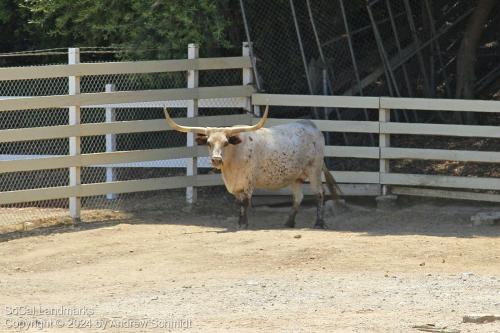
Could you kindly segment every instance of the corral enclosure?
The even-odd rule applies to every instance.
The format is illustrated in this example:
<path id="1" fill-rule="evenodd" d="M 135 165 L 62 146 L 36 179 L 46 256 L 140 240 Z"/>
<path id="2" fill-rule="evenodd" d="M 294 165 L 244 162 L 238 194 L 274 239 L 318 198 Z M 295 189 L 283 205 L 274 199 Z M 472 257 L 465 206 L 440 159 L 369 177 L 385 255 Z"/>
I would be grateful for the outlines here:
<path id="1" fill-rule="evenodd" d="M 78 49 L 69 51 L 73 64 L 0 69 L 4 99 L 0 99 L 0 155 L 1 189 L 0 234 L 0 306 L 42 306 L 50 308 L 92 309 L 92 316 L 62 316 L 65 330 L 76 320 L 85 320 L 87 331 L 99 331 L 98 323 L 107 322 L 109 331 L 137 331 L 119 326 L 133 322 L 144 326 L 143 331 L 158 331 L 153 325 L 190 321 L 189 330 L 208 332 L 290 332 L 410 331 L 428 324 L 471 332 L 498 332 L 498 322 L 480 325 L 461 323 L 463 316 L 476 312 L 493 313 L 498 310 L 500 252 L 498 226 L 471 226 L 470 217 L 480 212 L 494 212 L 496 207 L 476 200 L 498 202 L 499 181 L 492 172 L 479 172 L 466 177 L 414 168 L 413 161 L 443 161 L 477 162 L 492 166 L 500 161 L 500 155 L 492 144 L 454 147 L 454 137 L 499 139 L 498 126 L 445 124 L 436 117 L 433 123 L 400 122 L 402 112 L 477 112 L 496 116 L 500 102 L 476 101 L 262 94 L 252 87 L 251 63 L 244 46 L 242 57 L 198 59 L 195 45 L 188 48 L 191 59 L 121 63 L 77 63 Z M 310 230 L 315 210 L 304 203 L 294 231 L 282 228 L 289 207 L 267 206 L 271 201 L 263 191 L 250 215 L 250 231 L 236 230 L 236 207 L 222 185 L 221 177 L 208 169 L 206 148 L 193 146 L 192 137 L 170 131 L 163 118 L 162 107 L 169 106 L 180 124 L 204 126 L 225 126 L 256 123 L 261 105 L 271 105 L 272 117 L 265 126 L 293 121 L 298 115 L 367 112 L 369 120 L 312 119 L 325 134 L 327 162 L 346 196 L 350 196 L 346 210 L 327 211 L 328 231 Z M 358 198 L 389 193 L 469 199 L 474 203 L 430 200 L 411 201 L 403 198 L 402 205 L 387 211 L 377 210 L 372 199 L 364 200 Z M 14 323 L 25 323 L 27 318 L 3 314 L 10 322 L 0 322 L 0 330 L 11 331 Z M 55 331 L 46 324 L 56 317 L 37 317 L 43 331 Z M 87 222 L 68 226 L 52 226 L 72 221 L 75 217 Z M 413 138 L 440 138 L 436 140 L 401 140 L 401 134 Z"/>
<path id="2" fill-rule="evenodd" d="M 247 43 L 243 47 L 241 57 L 199 58 L 198 46 L 188 46 L 188 59 L 130 62 L 81 63 L 79 49 L 70 49 L 68 54 L 69 64 L 7 68 L 0 69 L 2 83 L 0 105 L 2 128 L 0 132 L 1 218 L 10 230 L 31 227 L 46 220 L 95 219 L 131 206 L 137 195 L 158 195 L 162 191 L 186 187 L 186 201 L 196 202 L 196 188 L 223 185 L 220 175 L 210 172 L 205 147 L 195 147 L 192 136 L 170 131 L 163 118 L 162 107 L 169 106 L 179 123 L 204 126 L 225 126 L 256 123 L 261 105 L 271 105 L 271 117 L 266 126 L 285 123 L 304 116 L 304 110 L 310 110 L 310 117 L 325 134 L 327 162 L 345 195 L 370 196 L 390 193 L 407 195 L 446 197 L 499 202 L 497 194 L 500 184 L 494 173 L 486 173 L 486 177 L 472 177 L 432 174 L 405 167 L 405 162 L 415 160 L 475 162 L 491 165 L 500 162 L 500 151 L 486 151 L 481 147 L 451 149 L 454 138 L 487 138 L 494 141 L 500 137 L 497 126 L 443 123 L 438 116 L 433 123 L 404 122 L 404 112 L 476 112 L 497 117 L 500 101 L 488 101 L 332 96 L 286 95 L 256 93 L 253 87 L 252 63 Z M 368 120 L 313 119 L 318 114 L 331 115 L 333 110 L 343 113 L 365 111 Z M 401 137 L 440 137 L 439 149 L 434 149 L 433 142 L 390 140 Z M 277 194 L 288 194 L 285 189 Z"/>

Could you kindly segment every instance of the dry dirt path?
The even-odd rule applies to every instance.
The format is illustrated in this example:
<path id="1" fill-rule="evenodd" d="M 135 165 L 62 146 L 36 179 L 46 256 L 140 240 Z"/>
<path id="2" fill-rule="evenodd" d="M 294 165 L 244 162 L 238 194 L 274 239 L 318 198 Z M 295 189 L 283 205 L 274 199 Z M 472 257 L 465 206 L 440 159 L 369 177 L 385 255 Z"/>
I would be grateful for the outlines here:
<path id="1" fill-rule="evenodd" d="M 183 214 L 171 215 L 167 212 L 157 211 L 127 221 L 50 229 L 0 238 L 0 331 L 12 332 L 39 323 L 26 331 L 67 332 L 99 332 L 104 324 L 107 332 L 140 331 L 157 332 L 173 331 L 196 332 L 418 332 L 413 325 L 433 324 L 468 332 L 500 332 L 500 323 L 474 324 L 461 323 L 463 315 L 474 313 L 500 313 L 500 226 L 471 227 L 469 220 L 472 213 L 486 208 L 462 206 L 440 206 L 421 204 L 387 213 L 368 207 L 358 207 L 349 212 L 328 219 L 332 230 L 323 231 L 308 229 L 315 209 L 305 209 L 298 216 L 299 228 L 294 230 L 280 228 L 286 214 L 284 209 L 255 208 L 250 218 L 252 229 L 243 231 L 234 230 L 235 218 L 217 215 Z M 78 314 L 40 314 L 35 311 L 74 311 Z M 35 315 L 24 315 L 30 308 Z"/>

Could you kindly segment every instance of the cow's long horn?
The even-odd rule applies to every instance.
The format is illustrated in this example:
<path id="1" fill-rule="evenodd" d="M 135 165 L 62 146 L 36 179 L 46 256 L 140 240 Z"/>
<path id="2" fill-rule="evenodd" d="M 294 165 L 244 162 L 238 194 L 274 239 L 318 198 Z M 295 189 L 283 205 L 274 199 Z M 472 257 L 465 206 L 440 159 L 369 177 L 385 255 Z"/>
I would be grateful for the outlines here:
<path id="1" fill-rule="evenodd" d="M 182 126 L 173 121 L 168 112 L 166 107 L 165 106 L 164 111 L 166 121 L 170 126 L 172 129 L 181 132 L 186 132 L 184 133 L 192 132 L 206 135 L 207 133 L 207 128 L 203 127 L 196 127 Z"/>
<path id="2" fill-rule="evenodd" d="M 252 126 L 238 126 L 232 127 L 227 129 L 226 134 L 227 135 L 233 135 L 242 132 L 246 132 L 255 131 L 263 127 L 268 117 L 269 105 L 267 105 L 263 116 L 257 124 Z"/>

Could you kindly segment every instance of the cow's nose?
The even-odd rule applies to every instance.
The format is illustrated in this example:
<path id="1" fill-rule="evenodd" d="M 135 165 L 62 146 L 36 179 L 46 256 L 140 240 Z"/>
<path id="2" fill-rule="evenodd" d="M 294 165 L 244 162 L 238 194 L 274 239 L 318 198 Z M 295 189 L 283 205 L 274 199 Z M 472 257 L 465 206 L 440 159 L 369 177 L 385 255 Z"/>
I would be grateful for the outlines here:
<path id="1" fill-rule="evenodd" d="M 212 157 L 211 160 L 213 165 L 220 165 L 222 162 L 222 157 Z"/>

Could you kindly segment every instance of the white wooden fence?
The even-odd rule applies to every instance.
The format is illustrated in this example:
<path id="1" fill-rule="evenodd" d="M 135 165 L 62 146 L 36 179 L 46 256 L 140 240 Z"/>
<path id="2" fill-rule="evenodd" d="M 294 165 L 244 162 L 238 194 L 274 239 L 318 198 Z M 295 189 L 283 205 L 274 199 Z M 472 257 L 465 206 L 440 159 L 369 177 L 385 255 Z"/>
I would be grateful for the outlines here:
<path id="1" fill-rule="evenodd" d="M 95 106 L 111 108 L 138 103 L 151 103 L 152 107 L 174 104 L 188 107 L 188 118 L 176 119 L 181 124 L 199 126 L 228 126 L 236 124 L 251 124 L 257 121 L 249 113 L 240 115 L 197 117 L 198 105 L 210 105 L 211 101 L 223 99 L 237 100 L 235 104 L 251 111 L 252 105 L 366 108 L 378 113 L 378 121 L 355 121 L 313 120 L 322 131 L 335 132 L 372 133 L 379 136 L 379 147 L 326 146 L 326 157 L 350 157 L 380 160 L 380 170 L 371 172 L 355 171 L 332 171 L 346 195 L 376 195 L 388 193 L 484 200 L 500 202 L 500 195 L 488 193 L 474 193 L 466 190 L 500 190 L 500 179 L 490 178 L 419 175 L 392 173 L 388 161 L 394 159 L 449 160 L 500 163 L 500 152 L 484 152 L 426 149 L 394 148 L 390 146 L 390 135 L 395 134 L 434 135 L 500 138 L 500 129 L 495 126 L 481 126 L 401 123 L 391 122 L 390 109 L 435 110 L 481 112 L 500 112 L 500 101 L 483 101 L 327 96 L 256 94 L 251 83 L 251 61 L 246 53 L 240 57 L 218 58 L 198 58 L 195 46 L 191 46 L 189 59 L 178 60 L 104 63 L 79 63 L 78 50 L 71 50 L 69 65 L 0 68 L 0 80 L 24 80 L 59 77 L 69 77 L 69 95 L 0 98 L 0 112 L 47 108 L 68 108 L 70 116 L 69 125 L 0 130 L 0 143 L 61 138 L 70 138 L 70 154 L 61 156 L 29 156 L 0 159 L 0 173 L 66 168 L 70 169 L 70 183 L 64 186 L 0 192 L 0 205 L 63 198 L 70 198 L 70 215 L 77 220 L 80 215 L 80 197 L 179 188 L 187 188 L 188 201 L 196 200 L 195 187 L 221 185 L 222 181 L 219 174 L 197 175 L 197 158 L 207 157 L 206 147 L 196 147 L 190 137 L 187 147 L 125 151 L 113 151 L 111 137 L 116 134 L 164 131 L 169 129 L 164 119 L 129 121 L 115 121 L 110 113 L 105 123 L 80 123 L 80 108 Z M 152 73 L 182 71 L 188 73 L 188 88 L 133 91 L 109 91 L 100 93 L 80 93 L 79 82 L 81 76 L 132 73 Z M 143 167 L 155 160 L 188 159 L 188 176 L 181 176 L 122 181 L 109 177 L 105 183 L 80 184 L 80 168 L 88 166 L 106 167 L 138 163 Z M 198 70 L 241 69 L 243 73 L 243 84 L 238 86 L 198 87 L 197 76 Z M 111 146 L 105 153 L 82 154 L 79 147 L 81 136 L 107 135 Z M 270 119 L 265 126 L 287 123 L 291 119 Z M 289 193 L 285 189 L 277 193 Z"/>
<path id="2" fill-rule="evenodd" d="M 340 171 L 332 173 L 340 183 L 348 183 L 341 187 L 346 194 L 357 195 L 385 194 L 389 191 L 394 194 L 439 197 L 500 202 L 500 194 L 485 193 L 484 191 L 500 191 L 500 179 L 488 177 L 467 177 L 395 173 L 390 170 L 389 161 L 400 159 L 423 160 L 442 160 L 493 163 L 500 163 L 500 152 L 436 149 L 396 148 L 390 147 L 390 135 L 395 134 L 426 135 L 461 137 L 500 138 L 500 126 L 488 126 L 391 122 L 390 109 L 468 112 L 487 112 L 500 113 L 500 101 L 457 100 L 406 98 L 286 95 L 253 94 L 252 103 L 259 105 L 265 104 L 294 107 L 301 106 L 315 107 L 364 108 L 378 112 L 378 121 L 353 121 L 313 120 L 322 131 L 335 132 L 372 133 L 379 135 L 379 147 L 341 146 L 327 146 L 325 156 L 330 157 L 346 157 L 376 159 L 380 161 L 379 172 L 352 172 Z M 266 127 L 291 121 L 286 119 L 272 119 L 267 122 Z M 472 192 L 463 190 L 483 190 L 483 192 Z M 289 190 L 283 190 L 281 194 L 288 194 Z"/>
<path id="3" fill-rule="evenodd" d="M 197 45 L 189 45 L 189 59 L 155 61 L 97 63 L 80 63 L 78 49 L 69 49 L 69 65 L 32 66 L 28 67 L 0 68 L 0 81 L 27 80 L 69 77 L 69 95 L 26 97 L 7 96 L 0 99 L 0 112 L 52 108 L 67 108 L 69 112 L 69 125 L 7 129 L 0 131 L 0 143 L 69 138 L 69 154 L 61 156 L 41 155 L 3 155 L 0 159 L 0 173 L 69 168 L 69 185 L 62 186 L 0 192 L 0 204 L 7 204 L 69 198 L 71 216 L 75 219 L 80 218 L 81 201 L 82 197 L 134 192 L 179 188 L 187 188 L 187 201 L 194 201 L 196 197 L 195 186 L 222 185 L 220 175 L 197 175 L 197 157 L 207 155 L 206 148 L 193 146 L 192 138 L 185 147 L 127 151 L 112 151 L 112 135 L 124 133 L 143 133 L 169 130 L 164 119 L 127 121 L 114 121 L 111 113 L 105 123 L 80 123 L 80 108 L 91 107 L 103 107 L 110 111 L 117 107 L 144 107 L 144 102 L 151 107 L 176 106 L 188 108 L 188 118 L 176 120 L 187 125 L 228 126 L 238 123 L 250 123 L 251 116 L 245 114 L 224 116 L 196 117 L 198 106 L 211 107 L 251 107 L 250 97 L 254 90 L 249 77 L 251 66 L 247 44 L 243 48 L 243 55 L 239 57 L 211 58 L 198 58 Z M 188 72 L 188 88 L 133 91 L 108 91 L 100 93 L 80 93 L 80 78 L 84 76 L 141 73 L 159 73 L 164 72 Z M 113 166 L 151 166 L 154 162 L 172 159 L 187 159 L 187 176 L 169 177 L 124 181 L 113 181 L 113 177 L 104 183 L 81 184 L 81 168 L 88 166 L 100 167 Z M 197 78 L 199 70 L 241 69 L 244 84 L 236 86 L 198 87 Z M 80 137 L 106 135 L 111 147 L 104 153 L 81 154 Z"/>

